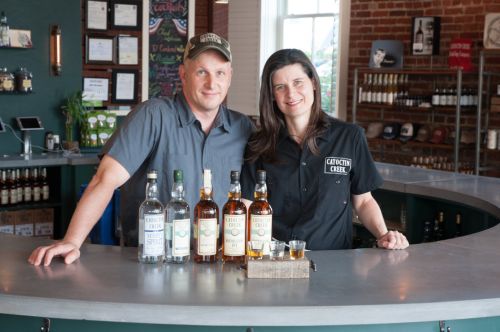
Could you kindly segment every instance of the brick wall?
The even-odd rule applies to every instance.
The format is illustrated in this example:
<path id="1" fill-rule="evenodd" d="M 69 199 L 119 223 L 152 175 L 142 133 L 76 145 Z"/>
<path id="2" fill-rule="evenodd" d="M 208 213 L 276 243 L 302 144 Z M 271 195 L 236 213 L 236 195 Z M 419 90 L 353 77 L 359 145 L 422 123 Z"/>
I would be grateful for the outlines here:
<path id="1" fill-rule="evenodd" d="M 195 34 L 206 32 L 214 32 L 227 39 L 228 31 L 228 4 L 217 4 L 212 0 L 196 0 L 195 11 Z"/>
<path id="2" fill-rule="evenodd" d="M 485 13 L 500 12 L 500 1 L 496 0 L 395 0 L 391 1 L 375 0 L 351 0 L 351 21 L 349 59 L 348 118 L 350 122 L 352 111 L 352 90 L 354 67 L 367 67 L 369 59 L 372 41 L 379 39 L 393 39 L 402 41 L 404 45 L 404 68 L 412 70 L 447 67 L 449 47 L 450 41 L 455 38 L 469 38 L 474 41 L 473 56 L 473 62 L 477 71 L 479 52 L 482 48 L 482 44 Z M 441 16 L 440 55 L 434 56 L 411 56 L 411 41 L 412 18 L 418 16 Z M 431 115 L 424 115 L 406 114 L 400 111 L 391 112 L 385 110 L 384 117 L 386 121 L 413 122 L 431 121 Z M 377 113 L 372 111 L 359 111 L 357 115 L 357 120 L 362 126 L 377 119 Z M 434 116 L 434 122 L 438 125 L 454 125 L 454 113 L 442 115 Z M 464 115 L 461 121 L 465 129 L 475 129 L 476 115 L 472 112 Z M 500 57 L 494 58 L 489 57 L 487 70 L 500 73 Z M 487 173 L 500 175 L 500 152 L 496 154 L 489 154 L 487 159 L 495 161 L 498 171 Z M 477 73 L 464 77 L 464 85 L 477 87 Z M 490 127 L 500 128 L 500 112 L 489 117 Z M 494 86 L 498 83 L 498 79 L 493 79 Z M 441 84 L 452 84 L 448 81 Z M 433 80 L 432 84 L 440 84 Z"/>

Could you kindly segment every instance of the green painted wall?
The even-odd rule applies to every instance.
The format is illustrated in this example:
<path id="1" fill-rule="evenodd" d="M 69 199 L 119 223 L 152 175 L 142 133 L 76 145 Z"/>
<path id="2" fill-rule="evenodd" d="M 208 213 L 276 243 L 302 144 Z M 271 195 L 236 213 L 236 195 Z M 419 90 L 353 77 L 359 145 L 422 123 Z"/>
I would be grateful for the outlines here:
<path id="1" fill-rule="evenodd" d="M 14 117 L 21 116 L 40 116 L 45 129 L 61 134 L 61 141 L 64 137 L 64 119 L 59 108 L 67 95 L 81 88 L 82 80 L 81 76 L 82 68 L 81 25 L 80 0 L 1 0 L 0 5 L 0 11 L 5 11 L 10 28 L 31 30 L 33 49 L 0 49 L 0 67 L 7 67 L 8 71 L 14 72 L 20 66 L 26 67 L 33 75 L 33 94 L 27 95 L 10 95 L 0 94 L 0 116 L 5 123 L 13 127 L 18 136 L 22 138 L 22 134 L 17 128 Z M 62 76 L 51 76 L 49 71 L 50 67 L 49 60 L 49 27 L 53 24 L 60 25 L 62 32 Z M 4 133 L 0 133 L 0 154 L 18 154 L 22 152 L 22 143 L 18 141 L 9 129 Z M 45 131 L 37 131 L 32 134 L 32 144 L 43 146 Z M 37 153 L 42 152 L 34 147 L 33 152 Z"/>

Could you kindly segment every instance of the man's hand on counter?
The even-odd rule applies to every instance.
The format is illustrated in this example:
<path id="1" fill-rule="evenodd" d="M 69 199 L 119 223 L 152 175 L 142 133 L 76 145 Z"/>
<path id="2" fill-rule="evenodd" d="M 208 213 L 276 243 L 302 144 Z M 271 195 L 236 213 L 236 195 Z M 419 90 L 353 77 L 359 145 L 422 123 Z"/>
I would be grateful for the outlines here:
<path id="1" fill-rule="evenodd" d="M 389 231 L 377 239 L 377 245 L 379 248 L 392 249 L 404 249 L 408 247 L 409 245 L 408 241 L 405 236 L 405 235 L 397 231 Z"/>
<path id="2" fill-rule="evenodd" d="M 43 263 L 44 266 L 48 266 L 51 262 L 54 257 L 59 256 L 63 257 L 66 264 L 70 264 L 80 257 L 80 251 L 78 247 L 74 244 L 70 242 L 64 241 L 60 241 L 62 242 L 57 242 L 49 246 L 42 246 L 37 248 L 33 251 L 28 259 L 28 262 L 33 265 L 37 266 Z"/>

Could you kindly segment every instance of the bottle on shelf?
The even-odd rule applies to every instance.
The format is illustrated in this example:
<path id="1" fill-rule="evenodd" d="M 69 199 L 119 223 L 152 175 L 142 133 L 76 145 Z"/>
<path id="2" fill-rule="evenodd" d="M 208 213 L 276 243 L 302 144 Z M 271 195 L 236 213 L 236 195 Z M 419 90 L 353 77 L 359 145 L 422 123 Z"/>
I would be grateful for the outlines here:
<path id="1" fill-rule="evenodd" d="M 0 47 L 6 47 L 10 46 L 9 29 L 6 13 L 2 11 L 0 15 Z"/>
<path id="2" fill-rule="evenodd" d="M 245 259 L 246 237 L 245 233 L 246 229 L 247 210 L 245 205 L 241 200 L 240 171 L 231 171 L 230 176 L 231 182 L 230 189 L 228 193 L 228 199 L 223 208 L 222 239 L 222 259 L 224 262 L 243 263 Z"/>
<path id="3" fill-rule="evenodd" d="M 13 170 L 8 170 L 8 177 L 9 197 L 9 205 L 13 205 L 17 204 L 17 191 L 16 178 L 16 174 L 15 169 L 11 169 Z"/>
<path id="4" fill-rule="evenodd" d="M 217 261 L 219 226 L 218 227 L 219 210 L 217 204 L 213 201 L 212 180 L 212 175 L 211 170 L 205 168 L 203 175 L 203 185 L 200 191 L 200 199 L 194 209 L 193 237 L 194 257 L 194 261 L 197 263 L 213 263 Z"/>
<path id="5" fill-rule="evenodd" d="M 272 216 L 273 210 L 267 199 L 266 171 L 262 170 L 257 170 L 257 181 L 254 193 L 254 200 L 249 207 L 248 216 L 247 236 L 247 240 L 252 241 L 262 241 L 269 243 L 272 238 Z M 264 255 L 269 254 L 269 246 L 264 244 Z"/>
<path id="6" fill-rule="evenodd" d="M 424 224 L 422 242 L 425 243 L 432 242 L 433 238 L 433 230 L 431 221 L 425 221 Z"/>
<path id="7" fill-rule="evenodd" d="M 171 199 L 166 207 L 166 222 L 165 231 L 166 237 L 165 241 L 166 261 L 170 263 L 185 263 L 189 261 L 190 257 L 191 230 L 190 213 L 190 208 L 184 197 L 184 193 L 183 170 L 174 170 L 173 175 L 174 181 L 171 193 Z"/>
<path id="8" fill-rule="evenodd" d="M 28 71 L 25 67 L 21 67 L 16 71 L 15 76 L 15 84 L 17 91 L 24 93 L 28 93 L 32 92 L 32 73 Z"/>
<path id="9" fill-rule="evenodd" d="M 456 215 L 455 220 L 455 232 L 454 237 L 459 237 L 463 235 L 463 233 L 462 218 L 461 213 L 458 212 Z"/>
<path id="10" fill-rule="evenodd" d="M 165 249 L 164 238 L 165 234 L 164 230 L 165 222 L 165 216 L 163 204 L 159 200 L 159 194 L 157 182 L 157 171 L 151 169 L 147 174 L 146 195 L 145 199 L 142 203 L 139 208 L 138 260 L 142 263 L 146 263 L 155 264 L 163 262 Z"/>
<path id="11" fill-rule="evenodd" d="M 440 104 L 440 96 L 441 92 L 439 88 L 437 87 L 436 87 L 432 96 L 432 106 L 439 106 Z"/>
<path id="12" fill-rule="evenodd" d="M 372 94 L 373 84 L 372 77 L 372 73 L 368 74 L 368 79 L 366 93 L 365 98 L 363 101 L 363 102 L 370 103 L 372 102 L 373 95 Z"/>
<path id="13" fill-rule="evenodd" d="M 23 179 L 23 198 L 24 202 L 31 202 L 32 200 L 32 185 L 30 179 L 30 172 L 29 168 L 25 168 L 24 170 Z"/>
<path id="14" fill-rule="evenodd" d="M 440 211 L 438 214 L 438 217 L 435 224 L 434 233 L 435 240 L 437 241 L 446 239 L 446 234 L 444 218 L 444 212 Z"/>
<path id="15" fill-rule="evenodd" d="M 3 206 L 7 206 L 9 203 L 9 190 L 7 178 L 7 171 L 5 170 L 1 170 L 0 185 L 0 205 Z"/>
<path id="16" fill-rule="evenodd" d="M 383 76 L 382 83 L 382 87 L 381 91 L 382 91 L 381 103 L 384 104 L 388 104 L 389 85 L 388 80 L 388 75 L 386 72 Z"/>
<path id="17" fill-rule="evenodd" d="M 39 183 L 38 168 L 34 168 L 33 167 L 31 176 L 32 194 L 32 201 L 35 202 L 39 202 L 41 199 L 41 192 L 42 190 L 40 181 Z"/>
<path id="18" fill-rule="evenodd" d="M 422 28 L 422 20 L 419 20 L 419 23 L 418 28 L 415 33 L 413 47 L 414 52 L 419 53 L 423 52 L 424 46 L 424 36 Z"/>
<path id="19" fill-rule="evenodd" d="M 366 101 L 367 82 L 367 73 L 364 73 L 364 76 L 362 84 L 359 85 L 358 94 L 358 103 L 362 103 Z"/>
<path id="20" fill-rule="evenodd" d="M 17 201 L 18 203 L 22 203 L 23 201 L 23 186 L 21 177 L 20 173 L 20 169 L 17 169 L 15 170 L 16 174 L 16 181 L 17 197 Z"/>
<path id="21" fill-rule="evenodd" d="M 47 178 L 47 170 L 46 168 L 42 168 L 41 173 L 41 178 L 40 182 L 41 186 L 41 197 L 43 201 L 48 201 L 50 197 L 50 189 Z"/>

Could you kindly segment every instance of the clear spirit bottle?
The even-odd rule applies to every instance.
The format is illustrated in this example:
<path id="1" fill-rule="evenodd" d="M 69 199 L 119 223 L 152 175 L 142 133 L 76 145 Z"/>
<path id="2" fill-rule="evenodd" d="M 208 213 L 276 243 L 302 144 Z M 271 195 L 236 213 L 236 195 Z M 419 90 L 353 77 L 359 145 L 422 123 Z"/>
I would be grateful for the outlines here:
<path id="1" fill-rule="evenodd" d="M 142 263 L 150 263 L 154 264 L 163 262 L 165 249 L 164 236 L 164 229 L 165 219 L 164 208 L 159 199 L 159 195 L 157 181 L 157 172 L 154 170 L 147 172 L 146 198 L 139 208 L 139 230 L 138 253 L 138 260 Z"/>
<path id="2" fill-rule="evenodd" d="M 264 255 L 268 255 L 270 250 L 268 244 L 270 243 L 272 236 L 272 213 L 273 213 L 271 205 L 268 203 L 267 198 L 266 171 L 262 170 L 257 170 L 257 181 L 254 193 L 254 200 L 249 208 L 248 229 L 248 241 L 261 241 L 266 242 L 263 247 L 264 251 Z"/>
<path id="3" fill-rule="evenodd" d="M 228 195 L 228 199 L 223 208 L 222 239 L 222 260 L 225 262 L 244 263 L 245 259 L 246 233 L 246 220 L 247 210 L 245 205 L 241 200 L 240 171 L 231 171 L 230 177 L 231 181 L 230 189 Z"/>
<path id="4" fill-rule="evenodd" d="M 194 212 L 193 234 L 194 260 L 197 263 L 212 263 L 217 261 L 218 241 L 219 228 L 218 226 L 219 210 L 217 204 L 213 201 L 212 182 L 212 177 L 211 170 L 205 168 L 203 175 L 203 186 L 200 190 L 200 200 L 195 207 Z"/>
<path id="5" fill-rule="evenodd" d="M 185 263 L 189 261 L 190 255 L 190 237 L 191 231 L 190 212 L 190 208 L 184 197 L 184 193 L 183 174 L 182 170 L 174 170 L 173 174 L 174 182 L 171 193 L 171 199 L 166 208 L 166 225 L 165 230 L 166 238 L 165 243 L 166 257 L 166 261 L 170 263 Z"/>

